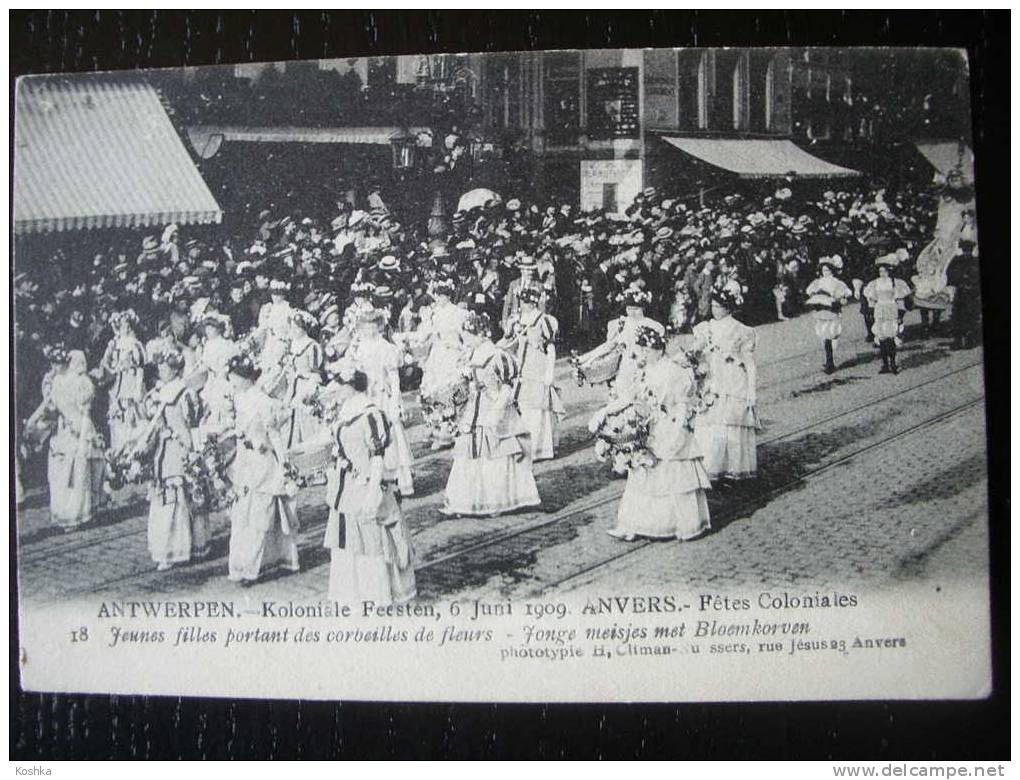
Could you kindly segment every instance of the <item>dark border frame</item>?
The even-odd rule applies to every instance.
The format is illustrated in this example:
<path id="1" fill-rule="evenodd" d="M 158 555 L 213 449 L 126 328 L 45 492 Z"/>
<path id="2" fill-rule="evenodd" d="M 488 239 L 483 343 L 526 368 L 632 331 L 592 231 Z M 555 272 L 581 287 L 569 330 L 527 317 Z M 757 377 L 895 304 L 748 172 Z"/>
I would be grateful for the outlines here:
<path id="1" fill-rule="evenodd" d="M 1009 25 L 1009 12 L 595 12 L 575 11 L 355 12 L 11 11 L 11 140 L 15 77 L 26 74 L 421 52 L 717 45 L 949 46 L 967 48 L 970 64 L 980 232 L 984 236 L 982 265 L 989 456 L 994 693 L 988 700 L 972 702 L 884 702 L 640 705 L 510 705 L 388 704 L 31 694 L 21 692 L 17 667 L 16 530 L 11 522 L 10 757 L 14 759 L 323 758 L 620 758 L 1008 759 L 1009 755 L 1009 425 L 1009 353 L 1009 231 Z"/>

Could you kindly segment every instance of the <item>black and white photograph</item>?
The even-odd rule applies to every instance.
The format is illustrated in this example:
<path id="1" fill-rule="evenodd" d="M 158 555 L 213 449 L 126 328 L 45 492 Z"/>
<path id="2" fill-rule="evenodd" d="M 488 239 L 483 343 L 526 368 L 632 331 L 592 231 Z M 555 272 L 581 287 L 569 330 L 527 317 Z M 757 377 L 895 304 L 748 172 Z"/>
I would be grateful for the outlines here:
<path id="1" fill-rule="evenodd" d="M 332 58 L 21 77 L 13 102 L 13 450 L 22 682 L 27 690 L 414 700 L 608 701 L 982 698 L 990 693 L 988 470 L 980 279 L 968 57 L 964 49 L 815 46 L 557 50 Z"/>

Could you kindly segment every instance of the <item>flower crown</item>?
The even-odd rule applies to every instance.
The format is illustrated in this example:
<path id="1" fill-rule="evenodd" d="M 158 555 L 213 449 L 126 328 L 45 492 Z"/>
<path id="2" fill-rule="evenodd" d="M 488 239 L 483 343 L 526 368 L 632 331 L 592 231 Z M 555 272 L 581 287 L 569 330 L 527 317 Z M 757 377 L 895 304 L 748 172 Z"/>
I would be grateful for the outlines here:
<path id="1" fill-rule="evenodd" d="M 163 344 L 151 355 L 150 362 L 154 365 L 165 364 L 174 370 L 180 370 L 184 365 L 184 354 L 177 348 L 169 344 Z"/>
<path id="2" fill-rule="evenodd" d="M 250 377 L 257 375 L 259 371 L 252 355 L 247 352 L 242 351 L 234 355 L 229 359 L 227 367 L 227 373 L 236 373 L 242 376 Z"/>
<path id="3" fill-rule="evenodd" d="M 115 329 L 119 328 L 122 323 L 126 322 L 133 326 L 137 326 L 139 322 L 138 316 L 133 309 L 125 309 L 127 310 L 117 311 L 112 313 L 109 319 L 110 325 Z"/>
<path id="4" fill-rule="evenodd" d="M 452 295 L 455 291 L 456 287 L 453 281 L 448 279 L 442 278 L 443 279 L 438 279 L 433 283 L 432 290 L 433 294 L 441 294 Z"/>
<path id="5" fill-rule="evenodd" d="M 639 326 L 635 335 L 635 342 L 638 346 L 651 348 L 661 351 L 665 349 L 665 341 L 663 335 L 655 329 L 646 325 Z"/>
<path id="6" fill-rule="evenodd" d="M 290 314 L 289 318 L 290 322 L 301 326 L 304 330 L 308 331 L 316 325 L 316 321 L 314 317 L 306 311 L 301 309 L 293 309 Z"/>
<path id="7" fill-rule="evenodd" d="M 520 301 L 525 302 L 535 303 L 539 302 L 542 296 L 542 290 L 535 286 L 525 286 L 520 292 Z"/>
<path id="8" fill-rule="evenodd" d="M 711 294 L 711 299 L 732 311 L 738 309 L 743 305 L 746 289 L 733 279 L 724 284 L 713 287 Z"/>
<path id="9" fill-rule="evenodd" d="M 616 295 L 616 301 L 624 304 L 627 306 L 635 306 L 644 307 L 652 302 L 652 293 L 632 285 L 622 292 Z"/>
<path id="10" fill-rule="evenodd" d="M 61 343 L 57 343 L 52 345 L 47 344 L 42 347 L 42 352 L 46 360 L 50 363 L 56 365 L 61 365 L 66 364 L 69 360 L 69 353 L 65 346 Z"/>
<path id="11" fill-rule="evenodd" d="M 488 315 L 483 312 L 472 312 L 465 321 L 463 328 L 466 333 L 482 336 L 489 336 L 491 332 L 491 323 Z"/>

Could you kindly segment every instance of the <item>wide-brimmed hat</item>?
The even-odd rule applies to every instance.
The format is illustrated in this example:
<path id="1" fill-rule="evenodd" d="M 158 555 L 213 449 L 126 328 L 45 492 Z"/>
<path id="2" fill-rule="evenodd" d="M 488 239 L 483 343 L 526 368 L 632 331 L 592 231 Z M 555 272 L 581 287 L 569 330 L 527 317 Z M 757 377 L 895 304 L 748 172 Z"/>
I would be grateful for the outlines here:
<path id="1" fill-rule="evenodd" d="M 843 258 L 837 254 L 835 255 L 822 257 L 818 260 L 819 265 L 828 265 L 837 270 L 841 270 L 844 265 Z"/>
<path id="2" fill-rule="evenodd" d="M 386 271 L 394 271 L 400 269 L 400 261 L 393 255 L 386 255 L 378 262 L 378 269 Z"/>

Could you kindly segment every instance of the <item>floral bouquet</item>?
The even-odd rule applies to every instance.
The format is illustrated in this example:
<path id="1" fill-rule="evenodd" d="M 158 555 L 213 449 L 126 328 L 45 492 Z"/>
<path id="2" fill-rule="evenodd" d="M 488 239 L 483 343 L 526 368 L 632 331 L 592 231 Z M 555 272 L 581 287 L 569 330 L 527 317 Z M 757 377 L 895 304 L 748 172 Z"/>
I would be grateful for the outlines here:
<path id="1" fill-rule="evenodd" d="M 105 463 L 103 488 L 107 495 L 122 489 L 128 485 L 145 483 L 153 478 L 152 462 L 144 461 L 135 452 L 122 450 L 117 451 L 109 450 L 105 454 Z"/>
<path id="2" fill-rule="evenodd" d="M 684 426 L 688 431 L 693 432 L 695 418 L 706 411 L 715 404 L 719 397 L 708 380 L 708 376 L 700 359 L 701 352 L 682 350 L 672 358 L 678 365 L 690 371 L 693 380 L 689 390 L 684 421 Z"/>
<path id="3" fill-rule="evenodd" d="M 192 499 L 195 503 L 209 511 L 214 511 L 227 508 L 237 500 L 237 493 L 233 490 L 228 474 L 228 470 L 236 450 L 236 438 L 228 434 L 209 434 L 201 451 L 192 451 L 186 466 L 186 483 Z"/>
<path id="4" fill-rule="evenodd" d="M 652 468 L 659 461 L 647 446 L 651 421 L 651 412 L 645 405 L 632 403 L 620 409 L 611 411 L 605 408 L 595 415 L 589 426 L 596 435 L 595 453 L 599 460 L 611 463 L 614 472 L 622 474 L 637 468 Z"/>
<path id="5" fill-rule="evenodd" d="M 420 398 L 423 417 L 430 426 L 436 428 L 453 425 L 466 404 L 470 394 L 469 383 L 466 376 L 461 375 L 448 384 L 427 395 L 422 394 Z"/>

